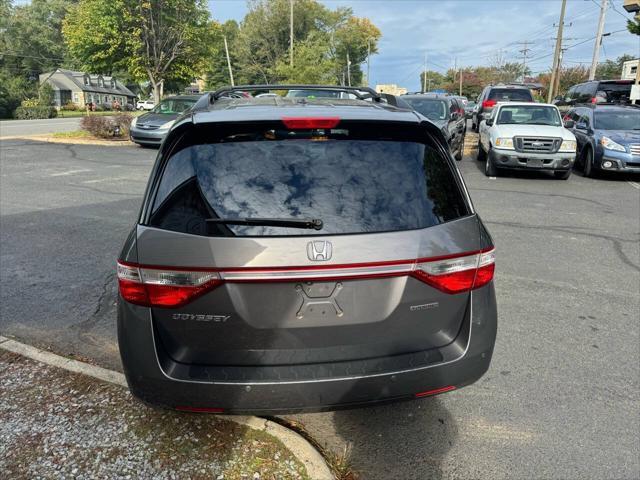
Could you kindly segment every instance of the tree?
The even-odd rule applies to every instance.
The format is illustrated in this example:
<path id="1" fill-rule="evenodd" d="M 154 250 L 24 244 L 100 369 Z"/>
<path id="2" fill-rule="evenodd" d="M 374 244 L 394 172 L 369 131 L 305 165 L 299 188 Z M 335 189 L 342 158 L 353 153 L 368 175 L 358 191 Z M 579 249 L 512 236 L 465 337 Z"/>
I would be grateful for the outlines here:
<path id="1" fill-rule="evenodd" d="M 282 58 L 277 61 L 275 72 L 280 82 L 292 84 L 331 84 L 335 83 L 336 61 L 329 54 L 330 49 L 326 38 L 325 38 L 317 32 L 313 32 L 304 40 L 296 45 L 294 51 L 294 65 L 291 66 L 288 58 Z"/>
<path id="2" fill-rule="evenodd" d="M 629 60 L 636 58 L 631 55 L 626 54 L 617 58 L 615 61 L 611 60 L 607 60 L 598 64 L 596 71 L 596 79 L 619 79 L 621 74 L 622 70 L 623 63 Z"/>
<path id="3" fill-rule="evenodd" d="M 153 91 L 154 99 L 159 102 L 165 80 L 187 82 L 204 70 L 211 32 L 207 5 L 204 0 L 114 0 L 107 2 L 100 0 L 81 0 L 71 13 L 66 17 L 63 28 L 64 36 L 70 51 L 79 61 L 84 69 L 92 72 L 109 73 L 118 68 L 126 69 L 136 80 L 147 79 Z"/>
<path id="4" fill-rule="evenodd" d="M 640 35 L 640 13 L 639 13 L 635 15 L 635 16 L 632 20 L 628 20 L 627 23 L 627 28 L 629 32 L 636 35 Z"/>
<path id="5" fill-rule="evenodd" d="M 422 90 L 425 85 L 427 91 L 439 89 L 445 89 L 445 86 L 447 83 L 445 76 L 438 72 L 430 70 L 420 72 L 420 85 Z M 426 74 L 426 83 L 425 80 L 425 72 Z"/>
<path id="6" fill-rule="evenodd" d="M 230 63 L 234 72 L 238 72 L 238 61 L 237 48 L 234 48 L 239 31 L 239 26 L 237 22 L 232 19 L 222 24 L 213 21 L 210 25 L 211 35 L 211 47 L 208 56 L 205 69 L 206 89 L 214 90 L 220 87 L 231 84 L 224 45 L 225 36 L 230 47 Z"/>
<path id="7" fill-rule="evenodd" d="M 335 49 L 333 56 L 337 67 L 336 78 L 337 81 L 342 81 L 342 75 L 343 67 L 350 69 L 349 74 L 350 80 L 352 85 L 363 85 L 363 73 L 360 65 L 365 61 L 370 47 L 371 54 L 377 53 L 377 43 L 381 36 L 380 30 L 368 19 L 349 16 L 345 22 L 338 26 L 332 36 L 335 41 Z M 351 16 L 351 11 L 343 11 Z"/>

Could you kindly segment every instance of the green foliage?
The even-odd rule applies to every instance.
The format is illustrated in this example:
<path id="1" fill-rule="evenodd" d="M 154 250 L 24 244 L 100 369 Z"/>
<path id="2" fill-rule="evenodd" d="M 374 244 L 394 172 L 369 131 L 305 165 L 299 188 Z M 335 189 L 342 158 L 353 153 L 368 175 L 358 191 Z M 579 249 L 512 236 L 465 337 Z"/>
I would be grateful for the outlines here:
<path id="1" fill-rule="evenodd" d="M 636 35 L 640 35 L 640 14 L 637 14 L 632 20 L 628 20 L 627 23 L 627 28 L 629 32 Z"/>
<path id="2" fill-rule="evenodd" d="M 57 117 L 57 111 L 54 107 L 46 106 L 33 106 L 29 107 L 21 106 L 16 108 L 14 113 L 14 117 L 18 119 L 44 119 L 53 118 Z"/>
<path id="3" fill-rule="evenodd" d="M 611 60 L 606 60 L 605 62 L 601 62 L 597 67 L 596 72 L 596 79 L 619 79 L 621 75 L 623 63 L 627 61 L 635 59 L 636 57 L 626 54 L 617 58 L 615 61 Z"/>
<path id="4" fill-rule="evenodd" d="M 202 72 L 207 58 L 211 36 L 207 4 L 202 0 L 115 0 L 108 2 L 101 0 L 81 0 L 64 22 L 63 31 L 70 52 L 77 58 L 84 69 L 90 72 L 110 73 L 115 69 L 125 69 L 136 80 L 148 79 L 153 90 L 155 99 L 159 101 L 161 86 L 164 81 L 178 81 L 187 82 Z"/>
<path id="5" fill-rule="evenodd" d="M 354 17 L 351 10 L 347 8 L 329 9 L 315 0 L 296 0 L 294 4 L 294 64 L 290 64 L 290 0 L 254 0 L 249 2 L 249 11 L 241 23 L 227 22 L 223 25 L 213 24 L 210 28 L 212 39 L 207 76 L 207 88 L 214 88 L 230 83 L 223 41 L 226 35 L 236 84 L 257 83 L 322 83 L 335 84 L 347 81 L 347 53 L 351 64 L 351 85 L 359 85 L 364 81 L 361 64 L 365 61 L 369 44 L 373 55 L 377 52 L 377 42 L 382 34 L 368 19 Z"/>

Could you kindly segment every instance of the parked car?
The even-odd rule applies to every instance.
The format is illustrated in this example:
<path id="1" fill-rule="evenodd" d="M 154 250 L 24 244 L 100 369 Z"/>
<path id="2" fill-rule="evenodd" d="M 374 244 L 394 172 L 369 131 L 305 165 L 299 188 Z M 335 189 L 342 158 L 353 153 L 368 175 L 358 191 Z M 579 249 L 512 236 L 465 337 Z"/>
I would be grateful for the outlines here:
<path id="1" fill-rule="evenodd" d="M 118 341 L 125 374 L 132 393 L 146 402 L 186 411 L 261 414 L 351 407 L 430 396 L 459 388 L 477 381 L 489 367 L 496 335 L 497 314 L 493 281 L 494 244 L 473 206 L 440 129 L 412 111 L 388 105 L 371 89 L 372 101 L 307 99 L 303 108 L 296 98 L 283 98 L 272 106 L 251 98 L 224 98 L 231 87 L 203 98 L 171 127 L 152 170 L 138 222 L 128 236 L 116 265 L 119 284 Z"/>
<path id="2" fill-rule="evenodd" d="M 570 176 L 576 153 L 576 138 L 564 125 L 559 111 L 555 105 L 524 102 L 497 103 L 489 118 L 481 123 L 479 136 L 478 161 L 485 161 L 485 175 L 490 176 L 497 176 L 501 169 L 551 170 L 555 177 L 566 180 Z M 572 127 L 571 122 L 566 127 Z"/>
<path id="3" fill-rule="evenodd" d="M 269 92 L 265 92 L 267 93 L 261 93 L 256 95 L 255 98 L 271 98 L 278 97 L 279 95 L 275 93 Z"/>
<path id="4" fill-rule="evenodd" d="M 478 107 L 472 117 L 472 129 L 478 133 L 481 121 L 489 117 L 493 109 L 498 102 L 534 102 L 534 98 L 530 90 L 526 86 L 518 85 L 504 85 L 493 85 L 485 87 L 477 99 Z"/>
<path id="5" fill-rule="evenodd" d="M 577 140 L 578 146 L 578 163 L 582 168 L 584 175 L 588 177 L 602 170 L 620 172 L 631 172 L 640 173 L 640 109 L 632 106 L 600 105 L 595 105 L 575 107 L 566 114 L 565 119 L 573 122 L 572 130 Z"/>
<path id="6" fill-rule="evenodd" d="M 130 126 L 130 140 L 142 146 L 159 146 L 174 122 L 180 115 L 191 108 L 202 95 L 182 95 L 178 96 L 169 97 L 163 100 L 151 111 L 133 119 Z"/>
<path id="7" fill-rule="evenodd" d="M 414 110 L 421 114 L 435 124 L 441 129 L 456 160 L 461 160 L 463 155 L 464 145 L 464 139 L 466 131 L 466 120 L 462 104 L 453 96 L 434 94 L 419 94 L 415 95 L 405 95 L 398 97 L 398 103 Z"/>
<path id="8" fill-rule="evenodd" d="M 136 104 L 137 111 L 138 110 L 151 110 L 155 107 L 155 103 L 154 100 L 139 100 Z"/>
<path id="9" fill-rule="evenodd" d="M 566 111 L 575 105 L 584 104 L 605 103 L 626 104 L 630 103 L 631 88 L 634 82 L 631 80 L 595 80 L 575 85 L 569 88 L 566 95 L 556 97 L 553 102 L 562 111 Z"/>
<path id="10" fill-rule="evenodd" d="M 465 112 L 465 118 L 470 119 L 477 110 L 477 103 L 474 101 L 468 101 L 464 108 Z"/>

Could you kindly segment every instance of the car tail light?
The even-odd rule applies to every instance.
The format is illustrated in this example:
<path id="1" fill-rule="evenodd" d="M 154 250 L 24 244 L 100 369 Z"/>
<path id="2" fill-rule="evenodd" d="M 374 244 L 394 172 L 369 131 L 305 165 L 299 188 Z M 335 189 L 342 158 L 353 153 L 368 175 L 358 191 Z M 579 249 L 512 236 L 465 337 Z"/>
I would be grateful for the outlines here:
<path id="1" fill-rule="evenodd" d="M 282 120 L 285 125 L 288 129 L 328 129 L 336 127 L 340 121 L 340 117 L 283 117 Z"/>
<path id="2" fill-rule="evenodd" d="M 592 97 L 590 101 L 590 103 L 595 104 L 597 103 L 597 97 Z"/>
<path id="3" fill-rule="evenodd" d="M 485 108 L 491 108 L 495 106 L 497 102 L 494 100 L 486 100 L 482 102 L 482 107 Z"/>
<path id="4" fill-rule="evenodd" d="M 287 267 L 245 267 L 216 269 L 188 267 L 164 267 L 140 265 L 117 261 L 117 274 L 121 296 L 128 302 L 144 306 L 173 308 L 182 306 L 199 296 L 215 288 L 223 283 L 317 281 L 331 281 L 412 276 L 446 293 L 455 294 L 481 287 L 493 280 L 495 261 L 495 249 L 468 252 L 440 257 L 378 262 Z"/>
<path id="5" fill-rule="evenodd" d="M 423 262 L 417 264 L 412 276 L 444 292 L 452 294 L 468 291 L 485 285 L 493 279 L 495 264 L 495 249 L 477 254 L 453 257 L 435 261 Z"/>
<path id="6" fill-rule="evenodd" d="M 123 298 L 128 302 L 140 305 L 154 307 L 178 307 L 184 305 L 198 296 L 214 288 L 222 283 L 218 272 L 177 270 L 143 267 L 117 262 L 117 272 L 120 292 Z"/>

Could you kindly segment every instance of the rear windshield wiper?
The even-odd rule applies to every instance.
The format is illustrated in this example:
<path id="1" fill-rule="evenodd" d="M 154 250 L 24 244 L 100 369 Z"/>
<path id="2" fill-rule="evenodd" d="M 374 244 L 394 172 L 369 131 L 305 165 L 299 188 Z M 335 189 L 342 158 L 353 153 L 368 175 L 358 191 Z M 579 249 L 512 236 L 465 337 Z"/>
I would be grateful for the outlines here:
<path id="1" fill-rule="evenodd" d="M 323 221 L 320 219 L 296 219 L 274 218 L 208 218 L 205 222 L 215 224 L 238 225 L 265 226 L 270 226 L 320 230 L 323 228 Z"/>

